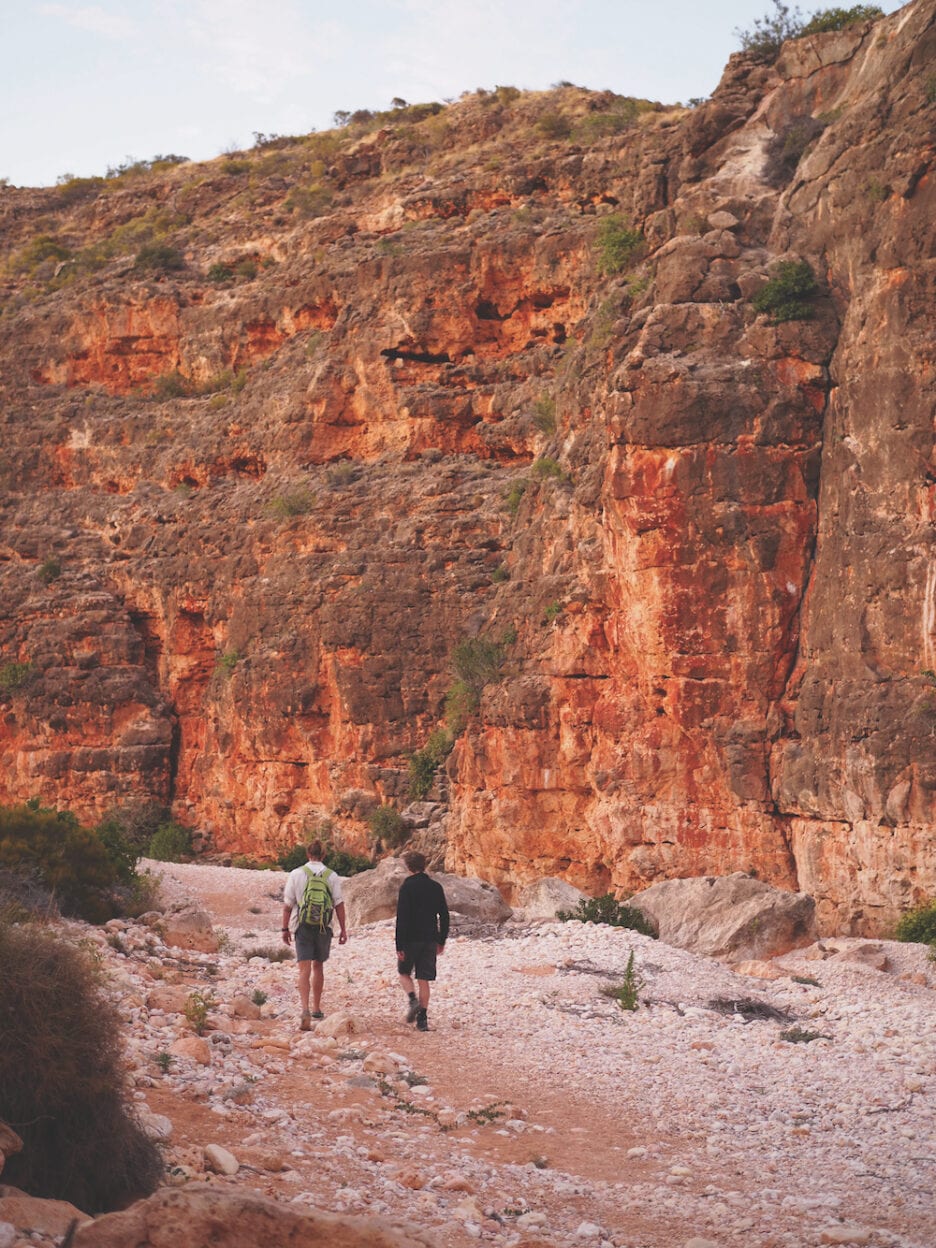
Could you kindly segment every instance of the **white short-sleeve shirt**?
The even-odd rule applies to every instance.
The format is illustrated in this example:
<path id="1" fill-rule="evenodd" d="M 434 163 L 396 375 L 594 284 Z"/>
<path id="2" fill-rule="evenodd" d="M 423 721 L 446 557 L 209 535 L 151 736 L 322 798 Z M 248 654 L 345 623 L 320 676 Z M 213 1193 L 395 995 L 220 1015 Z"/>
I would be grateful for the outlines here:
<path id="1" fill-rule="evenodd" d="M 294 933 L 298 925 L 298 908 L 305 891 L 308 876 L 305 868 L 309 867 L 317 875 L 326 869 L 324 864 L 315 860 L 311 860 L 289 873 L 285 886 L 283 899 L 284 905 L 291 905 L 290 928 Z M 333 872 L 328 881 L 334 905 L 342 903 L 342 877 Z"/>

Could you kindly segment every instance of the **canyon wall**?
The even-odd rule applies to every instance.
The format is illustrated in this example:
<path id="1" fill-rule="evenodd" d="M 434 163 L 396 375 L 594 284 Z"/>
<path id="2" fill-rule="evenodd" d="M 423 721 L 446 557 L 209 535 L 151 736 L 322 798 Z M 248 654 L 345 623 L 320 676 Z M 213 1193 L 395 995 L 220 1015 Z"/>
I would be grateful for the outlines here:
<path id="1" fill-rule="evenodd" d="M 498 645 L 499 670 L 487 680 L 428 796 L 448 868 L 495 879 L 507 894 L 538 875 L 561 875 L 589 891 L 635 890 L 659 878 L 741 870 L 816 895 L 825 930 L 886 931 L 900 909 L 936 892 L 936 567 L 934 545 L 934 186 L 936 3 L 917 0 L 885 20 L 788 43 L 774 66 L 737 54 L 712 99 L 693 110 L 652 108 L 569 87 L 537 95 L 474 93 L 440 111 L 408 109 L 330 134 L 270 142 L 248 154 L 41 191 L 0 188 L 5 257 L 0 347 L 0 801 L 37 797 L 90 818 L 128 802 L 156 799 L 223 849 L 266 855 L 294 842 L 311 818 L 332 817 L 349 845 L 363 847 L 375 805 L 408 806 L 408 759 L 444 721 L 457 643 L 479 636 Z M 801 319 L 782 320 L 752 303 L 781 262 L 808 264 L 818 283 Z"/>

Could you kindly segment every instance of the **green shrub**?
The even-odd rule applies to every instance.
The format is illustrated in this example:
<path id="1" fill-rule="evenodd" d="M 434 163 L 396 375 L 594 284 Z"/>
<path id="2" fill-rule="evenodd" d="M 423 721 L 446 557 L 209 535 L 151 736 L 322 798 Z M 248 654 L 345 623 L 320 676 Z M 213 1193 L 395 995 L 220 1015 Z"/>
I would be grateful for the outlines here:
<path id="1" fill-rule="evenodd" d="M 266 993 L 259 989 L 255 989 L 250 999 L 255 1006 L 262 1007 L 267 1002 L 268 998 Z"/>
<path id="2" fill-rule="evenodd" d="M 592 142 L 602 138 L 623 133 L 633 127 L 641 111 L 641 102 L 630 97 L 616 97 L 608 109 L 589 113 L 575 127 L 575 136 L 585 142 Z"/>
<path id="3" fill-rule="evenodd" d="M 507 583 L 510 579 L 510 574 L 507 568 L 502 563 L 491 571 L 491 581 L 495 584 Z"/>
<path id="4" fill-rule="evenodd" d="M 269 506 L 272 514 L 277 518 L 285 519 L 307 514 L 311 511 L 314 501 L 314 496 L 306 486 L 301 485 L 290 489 L 272 499 Z"/>
<path id="5" fill-rule="evenodd" d="M 186 267 L 184 256 L 177 248 L 158 242 L 154 242 L 145 245 L 138 252 L 135 258 L 134 269 L 161 273 L 178 272 Z"/>
<path id="6" fill-rule="evenodd" d="M 923 903 L 901 916 L 895 928 L 894 939 L 898 941 L 931 944 L 936 944 L 936 899 Z"/>
<path id="7" fill-rule="evenodd" d="M 452 655 L 452 667 L 456 677 L 479 694 L 487 684 L 499 680 L 505 657 L 503 646 L 499 643 L 478 637 L 465 639 L 456 645 Z"/>
<path id="8" fill-rule="evenodd" d="M 0 666 L 0 697 L 6 694 L 14 692 L 23 688 L 28 684 L 33 674 L 33 665 L 29 662 L 10 662 Z"/>
<path id="9" fill-rule="evenodd" d="M 437 728 L 430 735 L 425 746 L 411 756 L 409 763 L 409 793 L 413 800 L 421 801 L 427 796 L 432 786 L 438 767 L 451 751 L 454 745 L 454 737 L 447 729 Z"/>
<path id="10" fill-rule="evenodd" d="M 546 622 L 550 623 L 555 621 L 564 610 L 564 603 L 555 601 L 548 604 L 544 611 L 544 618 Z"/>
<path id="11" fill-rule="evenodd" d="M 513 483 L 504 496 L 504 500 L 505 506 L 510 515 L 515 517 L 518 513 L 521 501 L 528 487 L 528 482 L 524 480 L 520 480 Z"/>
<path id="12" fill-rule="evenodd" d="M 216 283 L 223 283 L 234 279 L 234 271 L 228 265 L 218 262 L 209 267 L 206 274 L 207 279 Z"/>
<path id="13" fill-rule="evenodd" d="M 643 247 L 643 237 L 641 232 L 629 226 L 621 216 L 613 215 L 602 219 L 597 232 L 596 243 L 601 271 L 608 275 L 620 273 L 638 259 Z"/>
<path id="14" fill-rule="evenodd" d="M 115 1007 L 103 994 L 98 972 L 89 955 L 33 924 L 20 926 L 0 925 L 0 1031 L 0 1119 L 13 1125 L 25 1144 L 22 1152 L 6 1158 L 2 1180 L 38 1197 L 68 1201 L 92 1216 L 122 1207 L 154 1191 L 163 1174 L 158 1149 L 127 1111 L 124 1062 L 120 1044 L 121 1022 Z"/>
<path id="15" fill-rule="evenodd" d="M 331 845 L 327 839 L 327 833 L 321 828 L 310 830 L 309 841 L 318 838 L 324 841 L 324 865 L 343 877 L 348 877 L 373 868 L 373 861 L 368 857 L 354 854 Z M 305 844 L 300 844 L 280 854 L 276 860 L 277 865 L 287 871 L 291 871 L 305 864 L 308 860 Z"/>
<path id="16" fill-rule="evenodd" d="M 609 893 L 597 897 L 581 899 L 574 910 L 559 910 L 556 917 L 563 921 L 577 921 L 615 926 L 629 929 L 656 939 L 658 933 L 655 924 L 638 909 L 624 904 L 616 899 L 613 894 Z"/>
<path id="17" fill-rule="evenodd" d="M 752 303 L 756 311 L 770 315 L 774 324 L 795 320 L 811 319 L 813 312 L 812 301 L 820 291 L 810 266 L 806 261 L 785 261 L 776 266 L 774 275 L 754 297 Z"/>
<path id="18" fill-rule="evenodd" d="M 397 810 L 387 805 L 383 805 L 376 808 L 368 818 L 368 824 L 375 841 L 381 843 L 388 848 L 396 848 L 404 844 L 410 834 L 409 826 Z"/>
<path id="19" fill-rule="evenodd" d="M 754 21 L 752 29 L 748 30 L 735 29 L 734 33 L 741 43 L 742 50 L 753 55 L 762 61 L 773 62 L 778 58 L 783 43 L 788 40 L 799 37 L 803 29 L 802 16 L 798 8 L 791 10 L 789 6 L 780 0 L 772 0 L 774 12 Z"/>
<path id="20" fill-rule="evenodd" d="M 534 461 L 532 468 L 533 473 L 539 480 L 552 479 L 564 479 L 566 474 L 559 463 L 554 458 L 547 456 L 543 456 Z"/>
<path id="21" fill-rule="evenodd" d="M 230 675 L 234 672 L 240 657 L 239 652 L 235 649 L 223 652 L 219 655 L 215 663 L 216 671 L 226 675 Z"/>
<path id="22" fill-rule="evenodd" d="M 572 134 L 572 124 L 569 118 L 557 111 L 550 111 L 543 114 L 536 123 L 536 129 L 543 136 L 549 139 L 566 139 Z"/>
<path id="23" fill-rule="evenodd" d="M 80 825 L 74 815 L 41 807 L 36 800 L 19 806 L 0 808 L 0 868 L 35 878 L 48 890 L 63 913 L 94 923 L 104 922 L 115 915 L 117 907 L 113 890 L 120 877 L 120 863 L 111 858 L 107 848 L 93 831 Z"/>
<path id="24" fill-rule="evenodd" d="M 294 212 L 300 217 L 306 219 L 315 219 L 326 215 L 332 206 L 332 193 L 326 188 L 318 184 L 305 187 L 293 187 L 286 196 L 285 206 L 288 211 Z"/>
<path id="25" fill-rule="evenodd" d="M 865 5 L 857 5 L 850 8 L 835 7 L 817 12 L 800 31 L 803 36 L 844 29 L 849 26 L 879 19 L 884 16 L 883 10 L 877 6 Z"/>
<path id="26" fill-rule="evenodd" d="M 10 261 L 11 271 L 33 275 L 46 261 L 51 260 L 57 263 L 69 259 L 72 254 L 69 248 L 51 235 L 39 235 L 26 244 Z"/>
<path id="27" fill-rule="evenodd" d="M 37 574 L 44 584 L 50 584 L 62 575 L 62 566 L 59 560 L 53 556 L 48 556 L 40 566 Z"/>
<path id="28" fill-rule="evenodd" d="M 190 830 L 177 823 L 170 821 L 160 826 L 151 838 L 148 847 L 147 856 L 153 860 L 168 862 L 177 862 L 192 856 L 192 839 Z"/>
<path id="29" fill-rule="evenodd" d="M 556 416 L 556 404 L 555 399 L 548 395 L 541 395 L 535 401 L 533 407 L 533 423 L 539 431 L 549 436 L 555 433 L 557 425 Z"/>
<path id="30" fill-rule="evenodd" d="M 168 374 L 164 374 L 156 378 L 152 393 L 157 400 L 163 400 L 180 397 L 190 397 L 192 392 L 191 382 L 176 370 Z"/>

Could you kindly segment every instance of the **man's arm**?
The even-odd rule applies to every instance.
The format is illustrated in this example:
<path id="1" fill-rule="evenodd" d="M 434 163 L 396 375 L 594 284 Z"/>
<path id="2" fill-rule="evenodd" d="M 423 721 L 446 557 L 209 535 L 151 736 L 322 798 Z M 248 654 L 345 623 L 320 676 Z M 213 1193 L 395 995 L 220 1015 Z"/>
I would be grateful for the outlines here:
<path id="1" fill-rule="evenodd" d="M 282 919 L 282 941 L 289 946 L 291 938 L 290 927 L 289 928 L 292 912 L 292 906 L 288 903 L 284 901 Z"/>
<path id="2" fill-rule="evenodd" d="M 346 943 L 348 936 L 346 924 L 346 914 L 344 902 L 338 902 L 335 906 L 334 911 L 340 925 L 339 944 Z"/>
<path id="3" fill-rule="evenodd" d="M 438 914 L 440 938 L 439 945 L 440 952 L 444 946 L 448 937 L 450 925 L 450 915 L 444 892 L 440 884 L 439 889 Z"/>

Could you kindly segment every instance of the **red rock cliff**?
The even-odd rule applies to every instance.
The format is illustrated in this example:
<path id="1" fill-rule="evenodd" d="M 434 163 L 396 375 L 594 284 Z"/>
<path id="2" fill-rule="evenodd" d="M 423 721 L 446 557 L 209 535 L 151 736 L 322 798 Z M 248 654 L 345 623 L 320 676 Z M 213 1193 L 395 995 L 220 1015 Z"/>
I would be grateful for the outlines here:
<path id="1" fill-rule="evenodd" d="M 295 838 L 308 814 L 332 815 L 358 841 L 375 801 L 406 805 L 408 757 L 443 719 L 455 643 L 476 635 L 501 643 L 503 662 L 460 734 L 438 787 L 448 864 L 513 886 L 547 873 L 592 889 L 634 889 L 660 877 L 744 869 L 817 895 L 826 928 L 881 931 L 900 907 L 936 891 L 933 740 L 936 729 L 934 519 L 933 0 L 918 0 L 886 20 L 788 44 L 774 67 L 734 56 L 713 99 L 694 111 L 649 109 L 568 87 L 542 96 L 475 95 L 432 115 L 417 110 L 211 162 L 40 191 L 0 190 L 7 259 L 3 293 L 0 603 L 0 801 L 38 796 L 89 816 L 142 795 L 166 802 L 223 848 L 264 853 Z M 751 303 L 780 261 L 808 264 L 818 283 L 805 319 L 780 321 Z M 619 265 L 609 254 L 609 222 L 635 231 Z"/>

